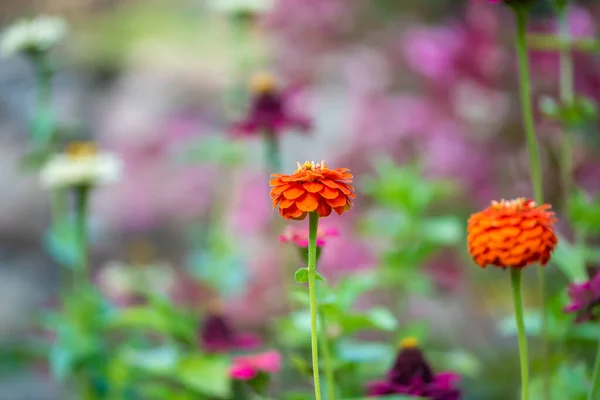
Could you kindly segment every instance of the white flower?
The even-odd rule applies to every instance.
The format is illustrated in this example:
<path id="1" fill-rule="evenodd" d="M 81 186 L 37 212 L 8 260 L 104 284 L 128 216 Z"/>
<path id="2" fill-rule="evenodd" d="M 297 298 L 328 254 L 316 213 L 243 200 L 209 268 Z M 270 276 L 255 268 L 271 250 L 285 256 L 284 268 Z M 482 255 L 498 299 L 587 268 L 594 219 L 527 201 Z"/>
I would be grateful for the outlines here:
<path id="1" fill-rule="evenodd" d="M 274 5 L 274 0 L 209 0 L 209 5 L 212 10 L 226 14 L 259 14 L 268 12 Z"/>
<path id="2" fill-rule="evenodd" d="M 40 178 L 43 185 L 50 188 L 72 187 L 77 186 L 87 185 L 91 186 L 115 182 L 119 179 L 122 169 L 122 161 L 114 155 L 109 153 L 97 153 L 95 148 L 92 144 L 84 143 L 75 143 L 70 146 L 65 153 L 54 155 L 46 164 L 42 169 L 40 173 Z"/>
<path id="3" fill-rule="evenodd" d="M 21 52 L 26 53 L 38 53 L 47 51 L 64 38 L 67 32 L 68 28 L 65 20 L 59 17 L 49 16 L 40 16 L 30 20 L 20 20 L 7 28 L 3 33 L 0 45 L 1 52 L 6 55 L 10 55 Z"/>

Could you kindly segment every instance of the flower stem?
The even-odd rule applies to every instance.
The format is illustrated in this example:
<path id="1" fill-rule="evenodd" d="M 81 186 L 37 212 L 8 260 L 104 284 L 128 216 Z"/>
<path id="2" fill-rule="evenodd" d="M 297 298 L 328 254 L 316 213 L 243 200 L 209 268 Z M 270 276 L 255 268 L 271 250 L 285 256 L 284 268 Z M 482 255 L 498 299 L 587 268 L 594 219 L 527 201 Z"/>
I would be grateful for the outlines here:
<path id="1" fill-rule="evenodd" d="M 327 400 L 336 400 L 336 392 L 335 379 L 331 356 L 330 347 L 331 343 L 327 336 L 325 317 L 320 312 L 321 334 L 322 332 L 321 343 L 321 347 L 323 354 L 324 365 L 326 382 L 327 382 Z"/>
<path id="2" fill-rule="evenodd" d="M 270 172 L 281 172 L 281 166 L 280 145 L 279 138 L 276 133 L 272 132 L 266 132 L 264 136 L 265 138 L 266 148 L 267 166 Z"/>
<path id="3" fill-rule="evenodd" d="M 570 36 L 568 20 L 568 8 L 561 10 L 559 16 L 559 26 L 561 45 L 559 54 L 560 66 L 560 72 L 559 93 L 561 102 L 563 107 L 572 107 L 574 100 L 574 86 L 573 63 L 571 47 L 566 43 L 570 43 Z M 572 135 L 566 122 L 563 127 L 561 166 L 561 177 L 563 189 L 563 193 L 567 194 L 571 191 L 572 183 L 573 158 L 572 143 Z"/>
<path id="4" fill-rule="evenodd" d="M 530 171 L 534 197 L 537 202 L 543 202 L 543 193 L 540 156 L 536 135 L 535 128 L 531 95 L 531 81 L 530 76 L 526 37 L 526 28 L 527 24 L 528 8 L 521 6 L 514 6 L 517 19 L 517 32 L 516 43 L 519 71 L 520 92 L 523 122 L 526 138 L 530 164 Z"/>
<path id="5" fill-rule="evenodd" d="M 517 326 L 521 373 L 522 396 L 521 400 L 529 400 L 529 390 L 528 386 L 529 382 L 529 365 L 527 343 L 524 320 L 521 290 L 521 269 L 515 268 L 511 268 L 511 279 L 513 294 L 515 313 L 515 317 Z"/>
<path id="6" fill-rule="evenodd" d="M 314 384 L 315 396 L 315 400 L 321 400 L 318 353 L 318 339 L 317 322 L 318 308 L 316 298 L 316 241 L 318 226 L 318 215 L 315 210 L 309 214 L 309 236 L 308 259 L 308 279 L 310 306 L 311 332 L 311 338 L 312 360 Z"/>
<path id="7" fill-rule="evenodd" d="M 75 188 L 75 197 L 76 227 L 75 225 L 77 242 L 79 246 L 80 256 L 77 273 L 76 284 L 80 285 L 86 283 L 89 277 L 88 266 L 88 249 L 87 226 L 88 201 L 89 197 L 90 187 L 85 185 Z"/>
<path id="8" fill-rule="evenodd" d="M 589 400 L 593 400 L 597 398 L 596 393 L 600 393 L 600 341 L 599 341 L 597 349 L 596 357 L 594 367 L 590 388 L 587 399 Z"/>
<path id="9" fill-rule="evenodd" d="M 35 68 L 36 84 L 36 113 L 34 121 L 34 125 L 32 131 L 32 141 L 34 149 L 38 151 L 45 151 L 51 142 L 54 128 L 54 124 L 51 103 L 51 81 L 53 73 L 46 54 L 41 54 L 36 56 L 32 60 Z"/>
<path id="10" fill-rule="evenodd" d="M 527 20 L 530 6 L 516 3 L 513 7 L 517 21 L 516 46 L 519 70 L 519 78 L 523 125 L 525 132 L 529 156 L 531 181 L 535 201 L 539 204 L 543 204 L 543 186 L 540 157 L 536 134 L 531 95 L 531 83 L 527 44 Z M 537 278 L 539 291 L 541 314 L 541 334 L 542 356 L 544 368 L 543 375 L 544 387 L 548 388 L 550 384 L 550 379 L 548 341 L 548 327 L 546 311 L 546 285 L 544 272 L 542 267 L 537 267 Z"/>

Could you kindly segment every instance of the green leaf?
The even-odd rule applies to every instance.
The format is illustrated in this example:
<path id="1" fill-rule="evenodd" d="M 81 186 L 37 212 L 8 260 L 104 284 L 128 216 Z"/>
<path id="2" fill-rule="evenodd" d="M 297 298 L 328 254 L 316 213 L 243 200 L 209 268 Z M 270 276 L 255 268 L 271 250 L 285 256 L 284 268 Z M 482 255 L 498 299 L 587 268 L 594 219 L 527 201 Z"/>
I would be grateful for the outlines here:
<path id="1" fill-rule="evenodd" d="M 340 360 L 361 363 L 376 362 L 384 366 L 389 361 L 395 357 L 396 349 L 388 344 L 376 342 L 357 341 L 349 339 L 341 339 L 338 344 L 336 352 Z"/>
<path id="2" fill-rule="evenodd" d="M 177 349 L 173 347 L 162 347 L 158 348 L 138 350 L 138 349 L 127 348 L 123 350 L 121 356 L 128 365 L 136 367 L 153 374 L 157 374 L 161 375 L 171 373 L 177 366 L 179 355 Z"/>
<path id="3" fill-rule="evenodd" d="M 389 310 L 385 308 L 381 307 L 376 307 L 367 311 L 367 315 L 373 326 L 379 329 L 387 331 L 392 331 L 397 328 L 398 324 L 397 320 Z"/>
<path id="4" fill-rule="evenodd" d="M 294 275 L 296 282 L 300 283 L 304 283 L 308 282 L 308 270 L 306 267 L 302 267 L 297 270 Z M 325 279 L 317 272 L 315 272 L 315 276 L 316 280 L 323 281 L 325 282 Z"/>
<path id="5" fill-rule="evenodd" d="M 197 354 L 192 354 L 180 360 L 176 372 L 176 378 L 183 384 L 189 388 L 203 394 L 220 398 L 228 398 L 231 393 L 230 379 L 228 374 L 229 362 L 226 357 L 216 356 L 208 356 Z"/>
<path id="6" fill-rule="evenodd" d="M 79 247 L 75 233 L 74 226 L 70 219 L 66 218 L 57 222 L 47 230 L 44 236 L 44 245 L 47 252 L 56 263 L 74 271 L 78 267 L 80 254 Z"/>
<path id="7" fill-rule="evenodd" d="M 302 267 L 297 270 L 294 275 L 296 282 L 301 283 L 306 283 L 308 280 L 308 271 L 306 267 Z"/>
<path id="8" fill-rule="evenodd" d="M 446 246 L 458 244 L 463 240 L 466 228 L 465 225 L 461 219 L 453 216 L 443 216 L 424 220 L 421 227 L 423 239 L 436 244 Z"/>
<path id="9" fill-rule="evenodd" d="M 340 281 L 335 290 L 337 297 L 337 304 L 342 308 L 347 310 L 358 300 L 359 296 L 375 288 L 378 283 L 377 274 L 373 271 L 347 276 Z"/>
<path id="10" fill-rule="evenodd" d="M 560 269 L 571 282 L 582 282 L 587 280 L 587 274 L 584 257 L 585 255 L 584 249 L 576 247 L 570 244 L 566 238 L 559 237 L 558 243 L 555 250 L 551 261 L 553 265 Z"/>
<path id="11" fill-rule="evenodd" d="M 74 366 L 75 361 L 75 357 L 71 349 L 63 346 L 57 343 L 55 343 L 51 348 L 49 355 L 49 365 L 52 376 L 60 382 L 64 382 L 70 375 Z"/>

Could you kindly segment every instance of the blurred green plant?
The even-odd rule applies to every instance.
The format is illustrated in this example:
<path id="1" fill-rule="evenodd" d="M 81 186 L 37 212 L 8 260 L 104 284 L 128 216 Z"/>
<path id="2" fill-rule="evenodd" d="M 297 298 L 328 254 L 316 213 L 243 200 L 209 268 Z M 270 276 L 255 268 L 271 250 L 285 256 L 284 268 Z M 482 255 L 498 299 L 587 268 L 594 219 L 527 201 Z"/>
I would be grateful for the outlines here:
<path id="1" fill-rule="evenodd" d="M 465 224 L 463 219 L 450 215 L 431 215 L 435 205 L 451 199 L 458 188 L 447 180 L 425 179 L 419 167 L 414 165 L 401 166 L 395 165 L 390 159 L 378 159 L 374 164 L 374 176 L 364 179 L 363 186 L 365 191 L 379 207 L 372 211 L 368 212 L 363 223 L 363 232 L 377 242 L 381 242 L 383 249 L 381 255 L 381 278 L 380 282 L 383 286 L 399 288 L 412 292 L 429 293 L 432 289 L 430 282 L 421 273 L 420 268 L 441 249 L 457 246 L 464 240 Z"/>

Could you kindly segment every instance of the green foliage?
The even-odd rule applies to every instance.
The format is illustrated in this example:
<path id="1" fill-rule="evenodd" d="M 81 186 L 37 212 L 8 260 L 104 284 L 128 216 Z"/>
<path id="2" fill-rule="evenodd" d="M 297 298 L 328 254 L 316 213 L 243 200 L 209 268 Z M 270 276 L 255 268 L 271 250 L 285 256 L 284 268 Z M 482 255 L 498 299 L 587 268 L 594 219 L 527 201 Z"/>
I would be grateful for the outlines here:
<path id="1" fill-rule="evenodd" d="M 300 268 L 296 271 L 294 276 L 297 283 L 304 283 L 308 282 L 308 269 L 305 267 L 301 267 L 303 268 Z M 317 272 L 316 273 L 316 280 L 325 281 L 323 277 Z"/>
<path id="2" fill-rule="evenodd" d="M 565 126 L 571 129 L 580 129 L 587 126 L 597 118 L 597 107 L 594 101 L 585 97 L 577 97 L 570 106 L 562 104 L 550 97 L 546 96 L 540 100 L 540 108 L 541 110 L 547 118 L 561 122 Z"/>
<path id="3" fill-rule="evenodd" d="M 551 396 L 549 400 L 562 400 L 566 399 L 573 400 L 586 400 L 589 385 L 588 383 L 587 370 L 585 364 L 581 363 L 575 364 L 562 363 L 553 374 L 551 380 Z M 543 398 L 543 377 L 537 377 L 531 381 L 530 390 L 531 399 Z"/>
<path id="4" fill-rule="evenodd" d="M 563 309 L 569 301 L 565 292 L 562 292 L 550 298 L 547 302 L 546 308 L 547 314 L 548 338 L 558 343 L 571 340 L 596 342 L 600 334 L 600 327 L 596 324 L 574 324 L 574 315 L 563 313 Z M 537 311 L 530 311 L 525 313 L 525 325 L 527 335 L 533 337 L 540 337 L 542 324 L 541 321 L 541 314 Z M 499 322 L 499 329 L 501 333 L 507 336 L 515 336 L 517 331 L 516 324 L 514 320 L 514 316 L 509 316 Z"/>
<path id="5" fill-rule="evenodd" d="M 443 215 L 431 215 L 432 210 L 437 203 L 447 200 L 455 193 L 455 187 L 447 181 L 427 180 L 416 166 L 397 166 L 387 159 L 375 162 L 375 176 L 365 180 L 364 189 L 382 208 L 369 212 L 363 226 L 364 233 L 381 241 L 385 247 L 381 257 L 382 268 L 380 284 L 413 292 L 428 293 L 432 290 L 430 282 L 424 277 L 420 268 L 442 248 L 457 246 L 465 239 L 465 221 L 455 216 Z"/>
<path id="6" fill-rule="evenodd" d="M 598 195 L 592 196 L 587 194 L 582 190 L 578 190 L 571 193 L 568 198 L 567 207 L 567 213 L 569 220 L 573 225 L 575 229 L 592 234 L 597 234 L 600 230 L 600 196 Z"/>
<path id="7" fill-rule="evenodd" d="M 44 243 L 46 251 L 57 264 L 71 270 L 75 270 L 79 264 L 80 251 L 74 228 L 74 221 L 70 218 L 63 218 L 55 223 L 52 227 L 48 228 L 44 237 Z"/>

